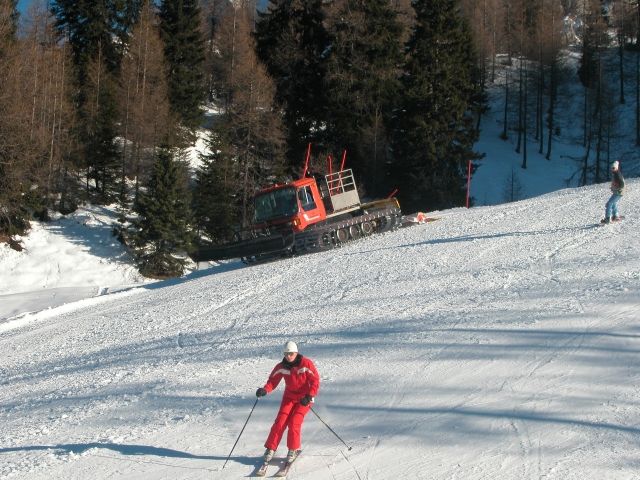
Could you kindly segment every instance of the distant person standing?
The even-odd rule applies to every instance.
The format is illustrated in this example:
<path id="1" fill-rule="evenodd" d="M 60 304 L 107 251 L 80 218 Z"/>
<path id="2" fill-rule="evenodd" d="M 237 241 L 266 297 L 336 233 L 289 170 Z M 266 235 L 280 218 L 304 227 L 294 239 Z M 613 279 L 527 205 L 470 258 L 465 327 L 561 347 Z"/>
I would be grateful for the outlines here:
<path id="1" fill-rule="evenodd" d="M 280 408 L 265 444 L 266 450 L 264 456 L 265 465 L 269 463 L 277 449 L 286 428 L 287 430 L 287 445 L 288 449 L 287 463 L 293 463 L 300 451 L 301 443 L 301 429 L 304 418 L 310 409 L 319 388 L 319 375 L 313 362 L 299 353 L 296 343 L 289 341 L 285 344 L 283 351 L 284 359 L 274 367 L 264 387 L 258 388 L 256 392 L 256 397 L 261 397 L 274 390 L 283 379 L 286 384 Z"/>
<path id="2" fill-rule="evenodd" d="M 606 224 L 615 221 L 621 220 L 621 217 L 618 212 L 618 203 L 622 197 L 624 191 L 625 185 L 624 179 L 620 169 L 619 161 L 614 161 L 611 166 L 612 176 L 611 186 L 610 187 L 612 194 L 606 204 L 605 212 L 605 216 L 601 221 L 601 223 Z"/>

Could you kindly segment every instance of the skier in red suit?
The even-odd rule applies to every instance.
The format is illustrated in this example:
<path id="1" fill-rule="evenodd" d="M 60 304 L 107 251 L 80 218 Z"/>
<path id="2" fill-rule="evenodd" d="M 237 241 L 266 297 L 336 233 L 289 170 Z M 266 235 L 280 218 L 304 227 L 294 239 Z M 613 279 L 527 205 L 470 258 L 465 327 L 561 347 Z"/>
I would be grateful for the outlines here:
<path id="1" fill-rule="evenodd" d="M 266 450 L 264 456 L 265 463 L 269 462 L 275 453 L 286 428 L 288 429 L 287 440 L 288 453 L 287 461 L 292 462 L 298 454 L 301 446 L 301 429 L 304 417 L 310 409 L 319 388 L 319 375 L 313 362 L 299 353 L 296 343 L 290 341 L 285 344 L 283 360 L 274 367 L 264 387 L 258 388 L 256 392 L 256 397 L 262 397 L 274 390 L 283 378 L 286 385 L 279 410 L 265 444 Z"/>

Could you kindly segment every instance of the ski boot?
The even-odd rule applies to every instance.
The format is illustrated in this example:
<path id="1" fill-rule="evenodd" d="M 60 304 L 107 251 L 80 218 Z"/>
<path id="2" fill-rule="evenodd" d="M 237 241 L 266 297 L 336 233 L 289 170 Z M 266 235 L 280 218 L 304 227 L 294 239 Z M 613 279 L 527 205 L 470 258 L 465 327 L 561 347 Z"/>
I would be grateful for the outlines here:
<path id="1" fill-rule="evenodd" d="M 300 450 L 289 450 L 287 454 L 287 463 L 289 464 L 293 463 L 299 454 L 300 452 Z"/>
<path id="2" fill-rule="evenodd" d="M 275 450 L 269 449 L 267 448 L 265 451 L 263 458 L 264 463 L 267 464 L 272 460 L 275 454 Z"/>

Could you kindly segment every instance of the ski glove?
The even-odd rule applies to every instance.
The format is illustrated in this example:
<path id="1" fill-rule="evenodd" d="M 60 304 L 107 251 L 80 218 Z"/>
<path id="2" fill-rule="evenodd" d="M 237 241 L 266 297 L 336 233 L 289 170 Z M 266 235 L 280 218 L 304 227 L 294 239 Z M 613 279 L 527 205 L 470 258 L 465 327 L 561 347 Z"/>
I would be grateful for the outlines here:
<path id="1" fill-rule="evenodd" d="M 267 393 L 267 391 L 263 388 L 261 387 L 256 390 L 256 396 L 258 397 L 262 397 L 266 395 Z"/>
<path id="2" fill-rule="evenodd" d="M 300 404 L 303 406 L 306 406 L 313 402 L 313 400 L 314 400 L 312 396 L 307 394 L 300 400 Z"/>

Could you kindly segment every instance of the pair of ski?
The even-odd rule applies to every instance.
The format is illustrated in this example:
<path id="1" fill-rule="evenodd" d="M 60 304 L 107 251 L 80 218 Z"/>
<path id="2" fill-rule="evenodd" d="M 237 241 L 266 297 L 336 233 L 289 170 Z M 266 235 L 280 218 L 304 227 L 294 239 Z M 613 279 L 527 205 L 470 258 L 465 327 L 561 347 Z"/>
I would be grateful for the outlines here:
<path id="1" fill-rule="evenodd" d="M 300 455 L 301 451 L 299 450 L 294 458 L 291 462 L 286 461 L 280 464 L 278 471 L 272 476 L 274 477 L 285 478 L 288 474 L 291 467 Z M 254 476 L 259 477 L 266 477 L 268 467 L 271 465 L 271 462 L 264 462 L 256 471 Z"/>

